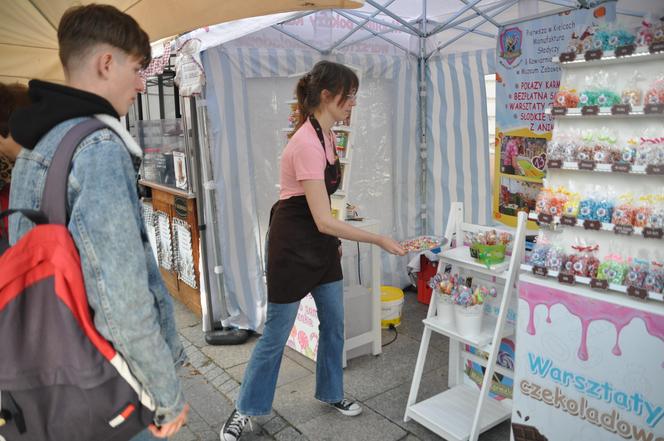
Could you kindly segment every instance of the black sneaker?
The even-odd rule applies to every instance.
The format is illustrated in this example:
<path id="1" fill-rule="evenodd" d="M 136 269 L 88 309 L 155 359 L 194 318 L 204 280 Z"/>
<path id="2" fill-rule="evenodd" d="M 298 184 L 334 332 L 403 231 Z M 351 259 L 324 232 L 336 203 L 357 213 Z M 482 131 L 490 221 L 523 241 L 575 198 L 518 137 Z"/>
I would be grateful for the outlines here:
<path id="1" fill-rule="evenodd" d="M 353 401 L 347 399 L 343 399 L 339 402 L 335 403 L 329 403 L 341 413 L 346 416 L 356 416 L 362 413 L 362 407 L 357 403 Z"/>
<path id="2" fill-rule="evenodd" d="M 237 441 L 240 437 L 245 427 L 249 422 L 250 429 L 252 429 L 250 417 L 241 415 L 235 408 L 234 410 L 222 428 L 220 434 L 220 441 Z"/>

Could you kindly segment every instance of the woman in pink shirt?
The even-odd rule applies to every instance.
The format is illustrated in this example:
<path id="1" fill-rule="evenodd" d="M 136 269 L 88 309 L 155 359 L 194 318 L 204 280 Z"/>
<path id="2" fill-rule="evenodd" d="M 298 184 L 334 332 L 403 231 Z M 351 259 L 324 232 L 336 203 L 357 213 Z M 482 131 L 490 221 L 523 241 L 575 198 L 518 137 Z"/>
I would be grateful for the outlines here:
<path id="1" fill-rule="evenodd" d="M 403 248 L 391 238 L 360 230 L 334 218 L 331 213 L 330 195 L 338 189 L 340 181 L 340 167 L 334 143 L 333 124 L 347 118 L 356 102 L 356 94 L 359 84 L 357 76 L 347 66 L 327 61 L 320 61 L 298 82 L 296 90 L 300 117 L 296 130 L 286 147 L 281 160 L 279 201 L 272 207 L 268 246 L 268 299 L 267 318 L 263 334 L 256 345 L 244 376 L 235 409 L 221 429 L 221 440 L 237 441 L 251 416 L 267 415 L 271 411 L 282 354 L 297 314 L 300 300 L 311 292 L 317 306 L 320 336 L 317 356 L 315 397 L 347 416 L 357 416 L 363 411 L 358 403 L 344 398 L 342 361 L 344 341 L 344 326 L 343 287 L 338 238 L 375 244 L 392 254 L 405 255 Z"/>

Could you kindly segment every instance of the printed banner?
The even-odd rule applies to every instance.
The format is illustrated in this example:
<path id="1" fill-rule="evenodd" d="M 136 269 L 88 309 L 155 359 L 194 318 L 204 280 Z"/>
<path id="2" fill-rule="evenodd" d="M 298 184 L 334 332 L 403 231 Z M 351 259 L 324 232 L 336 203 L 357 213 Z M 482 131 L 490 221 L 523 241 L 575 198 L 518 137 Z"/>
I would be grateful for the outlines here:
<path id="1" fill-rule="evenodd" d="M 535 198 L 541 187 L 546 161 L 546 142 L 550 139 L 554 120 L 544 112 L 551 104 L 560 84 L 562 69 L 551 60 L 566 48 L 573 32 L 580 33 L 590 25 L 615 17 L 615 2 L 608 2 L 590 9 L 581 9 L 548 16 L 500 28 L 497 44 L 496 82 L 496 153 L 493 195 L 493 218 L 510 226 L 516 226 L 516 217 L 519 211 L 528 211 L 535 208 Z"/>
<path id="2" fill-rule="evenodd" d="M 589 440 L 616 441 L 623 440 L 664 441 L 664 309 L 652 307 L 660 313 L 652 313 L 578 295 L 533 283 L 521 281 L 519 287 L 519 309 L 512 428 L 515 440 L 547 440 L 566 441 Z"/>

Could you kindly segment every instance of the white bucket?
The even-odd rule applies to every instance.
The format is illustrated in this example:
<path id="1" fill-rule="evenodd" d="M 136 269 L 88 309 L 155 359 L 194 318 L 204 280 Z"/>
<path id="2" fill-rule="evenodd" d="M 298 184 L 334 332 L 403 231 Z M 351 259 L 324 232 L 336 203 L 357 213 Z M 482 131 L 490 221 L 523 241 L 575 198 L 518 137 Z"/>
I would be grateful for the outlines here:
<path id="1" fill-rule="evenodd" d="M 457 331 L 462 335 L 466 337 L 478 337 L 481 331 L 483 312 L 483 305 L 476 305 L 468 307 L 460 305 L 455 305 L 454 310 L 455 314 Z"/>
<path id="2" fill-rule="evenodd" d="M 455 306 L 452 300 L 450 295 L 442 294 L 438 293 L 438 299 L 437 316 L 442 322 L 446 322 L 452 324 L 455 322 L 455 316 L 454 312 Z"/>

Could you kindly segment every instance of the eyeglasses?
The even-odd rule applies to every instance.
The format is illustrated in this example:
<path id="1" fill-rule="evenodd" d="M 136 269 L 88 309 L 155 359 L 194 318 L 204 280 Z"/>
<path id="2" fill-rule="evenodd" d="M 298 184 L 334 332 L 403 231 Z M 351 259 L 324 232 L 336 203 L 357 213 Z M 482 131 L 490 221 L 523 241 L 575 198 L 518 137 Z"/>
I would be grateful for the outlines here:
<path id="1" fill-rule="evenodd" d="M 350 95 L 346 95 L 346 99 L 350 101 L 355 102 L 357 101 L 357 97 L 356 94 L 348 94 Z"/>

